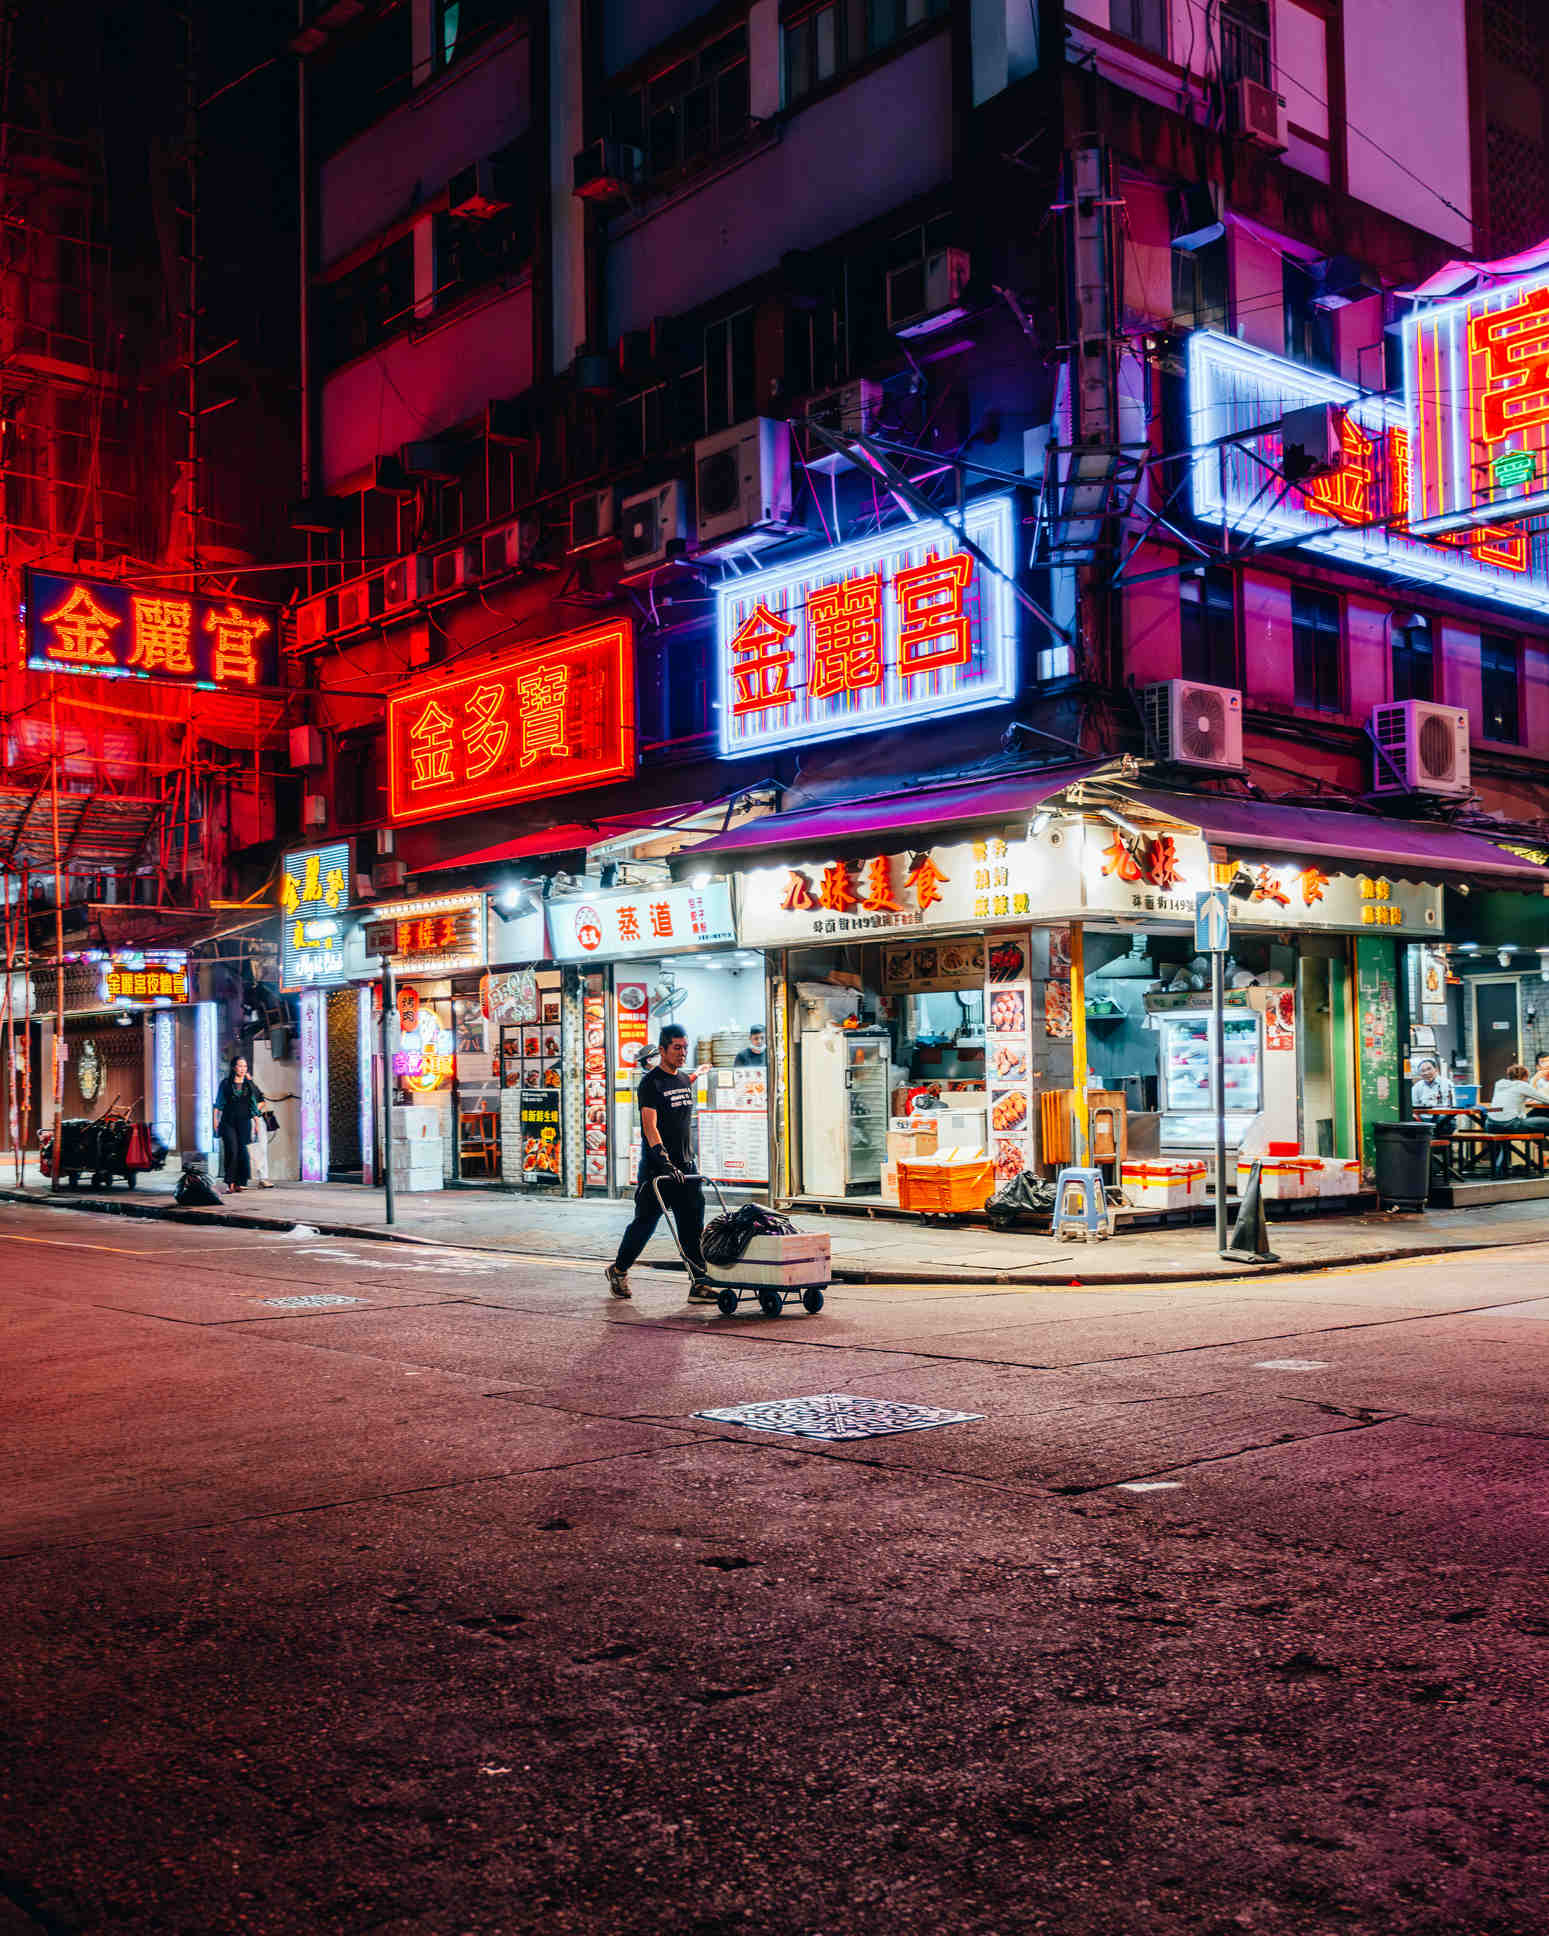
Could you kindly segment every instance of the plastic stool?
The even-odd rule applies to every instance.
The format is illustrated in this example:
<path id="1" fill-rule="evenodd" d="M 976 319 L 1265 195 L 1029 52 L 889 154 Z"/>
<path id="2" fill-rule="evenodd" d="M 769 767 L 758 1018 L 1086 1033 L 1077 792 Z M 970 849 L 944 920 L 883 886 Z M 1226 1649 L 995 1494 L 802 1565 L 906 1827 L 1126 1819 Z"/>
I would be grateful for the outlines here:
<path id="1" fill-rule="evenodd" d="M 1079 1236 L 1085 1241 L 1104 1240 L 1112 1235 L 1114 1220 L 1101 1171 L 1094 1167 L 1066 1167 L 1058 1170 L 1052 1235 L 1056 1241 L 1065 1241 L 1071 1236 Z M 1078 1189 L 1081 1194 L 1081 1209 L 1073 1212 L 1067 1208 L 1067 1192 Z"/>

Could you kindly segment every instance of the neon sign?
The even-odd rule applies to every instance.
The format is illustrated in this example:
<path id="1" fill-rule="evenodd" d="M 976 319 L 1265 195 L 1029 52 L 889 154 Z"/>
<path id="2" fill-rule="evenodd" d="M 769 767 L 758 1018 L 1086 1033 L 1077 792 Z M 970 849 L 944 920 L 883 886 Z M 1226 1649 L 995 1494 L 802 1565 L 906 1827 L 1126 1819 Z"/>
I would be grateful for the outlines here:
<path id="1" fill-rule="evenodd" d="M 274 610 L 249 601 L 134 590 L 123 584 L 29 570 L 25 635 L 29 668 L 108 678 L 131 678 L 210 689 L 253 690 L 278 684 Z"/>
<path id="2" fill-rule="evenodd" d="M 1014 696 L 1016 675 L 1016 625 L 1008 576 L 1015 571 L 1013 500 L 999 495 L 969 504 L 963 532 L 997 567 L 992 572 L 962 547 L 952 527 L 920 523 L 725 583 L 718 592 L 718 650 L 721 753 L 729 757 L 919 721 L 996 703 Z"/>
<path id="3" fill-rule="evenodd" d="M 529 797 L 550 795 L 633 774 L 635 763 L 633 627 L 624 619 L 593 630 L 566 635 L 544 647 L 525 646 L 466 676 L 418 686 L 390 697 L 388 728 L 390 812 L 395 821 L 417 820 L 474 810 Z"/>
<path id="4" fill-rule="evenodd" d="M 1226 524 L 1264 543 L 1301 539 L 1300 549 L 1416 584 L 1431 584 L 1455 593 L 1541 613 L 1549 591 L 1549 544 L 1538 534 L 1482 523 L 1461 532 L 1419 536 L 1408 525 L 1413 468 L 1402 399 L 1362 393 L 1336 377 L 1209 331 L 1195 331 L 1188 344 L 1188 398 L 1194 515 L 1204 522 Z M 1339 407 L 1346 459 L 1338 470 L 1297 488 L 1281 478 L 1281 441 L 1278 430 L 1230 444 L 1215 441 L 1280 419 L 1288 410 L 1329 403 Z"/>
<path id="5" fill-rule="evenodd" d="M 1549 505 L 1549 281 L 1541 277 L 1477 291 L 1458 300 L 1417 310 L 1405 319 L 1403 337 L 1410 451 L 1409 493 L 1416 529 L 1440 532 L 1478 524 L 1506 511 L 1513 519 Z"/>
<path id="6" fill-rule="evenodd" d="M 281 981 L 286 990 L 347 980 L 345 949 L 348 928 L 349 876 L 351 859 L 349 843 L 341 842 L 317 849 L 305 850 L 286 855 L 281 883 Z"/>
<path id="7" fill-rule="evenodd" d="M 484 896 L 478 893 L 442 896 L 402 903 L 393 909 L 391 917 L 366 923 L 363 930 L 363 945 L 366 956 L 393 958 L 398 971 L 408 974 L 443 973 L 483 965 L 486 957 L 486 913 Z"/>

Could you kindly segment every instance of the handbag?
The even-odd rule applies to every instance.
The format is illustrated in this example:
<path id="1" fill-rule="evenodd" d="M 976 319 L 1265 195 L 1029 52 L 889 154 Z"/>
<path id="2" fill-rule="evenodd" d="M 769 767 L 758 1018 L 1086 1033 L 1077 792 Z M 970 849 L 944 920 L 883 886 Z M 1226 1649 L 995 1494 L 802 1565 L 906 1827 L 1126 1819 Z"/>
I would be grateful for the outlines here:
<path id="1" fill-rule="evenodd" d="M 273 1110 L 266 1109 L 260 1113 L 266 1129 L 271 1136 L 279 1133 L 281 1125 L 278 1116 Z"/>

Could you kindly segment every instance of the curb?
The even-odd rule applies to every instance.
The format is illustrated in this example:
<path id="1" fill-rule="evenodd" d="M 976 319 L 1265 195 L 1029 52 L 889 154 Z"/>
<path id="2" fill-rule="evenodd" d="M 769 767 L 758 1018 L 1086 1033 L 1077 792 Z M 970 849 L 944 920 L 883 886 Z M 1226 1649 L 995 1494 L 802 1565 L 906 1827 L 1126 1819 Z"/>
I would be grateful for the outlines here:
<path id="1" fill-rule="evenodd" d="M 967 1272 L 951 1266 L 933 1270 L 835 1265 L 832 1283 L 922 1286 L 987 1286 L 1046 1289 L 1213 1283 L 1287 1275 L 1307 1275 L 1401 1261 L 1421 1262 L 1460 1253 L 1549 1243 L 1549 1237 L 1502 1237 L 1445 1244 L 1435 1249 L 1400 1247 L 1314 1260 L 1281 1260 L 1269 1265 L 1235 1265 L 1228 1269 L 1085 1271 L 1079 1254 L 1058 1268 L 1041 1265 L 998 1271 Z M 303 1224 L 324 1236 L 542 1260 L 552 1255 L 503 1246 L 425 1237 L 381 1227 L 205 1209 L 179 1209 L 124 1197 L 113 1200 L 0 1188 L 0 1204 L 67 1210 L 188 1225 L 243 1228 L 284 1234 Z M 675 1259 L 644 1267 L 682 1272 L 683 1265 Z"/>

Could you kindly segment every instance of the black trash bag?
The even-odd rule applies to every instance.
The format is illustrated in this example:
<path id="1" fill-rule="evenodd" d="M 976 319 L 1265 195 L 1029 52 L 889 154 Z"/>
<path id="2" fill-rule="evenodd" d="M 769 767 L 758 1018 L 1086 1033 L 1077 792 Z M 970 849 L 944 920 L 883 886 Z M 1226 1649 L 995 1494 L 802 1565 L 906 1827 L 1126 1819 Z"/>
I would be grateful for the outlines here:
<path id="1" fill-rule="evenodd" d="M 1002 1185 L 986 1203 L 986 1214 L 992 1223 L 1010 1223 L 1023 1215 L 1046 1220 L 1052 1219 L 1056 1198 L 1056 1188 L 1053 1182 L 1022 1171 Z"/>
<path id="2" fill-rule="evenodd" d="M 179 1207 L 190 1208 L 219 1207 L 221 1200 L 206 1174 L 196 1170 L 184 1169 L 175 1190 L 175 1202 Z"/>
<path id="3" fill-rule="evenodd" d="M 747 1204 L 734 1211 L 717 1216 L 706 1225 L 702 1237 L 702 1252 L 707 1262 L 726 1268 L 740 1260 L 752 1239 L 758 1235 L 793 1234 L 796 1228 L 788 1217 L 757 1204 Z"/>

